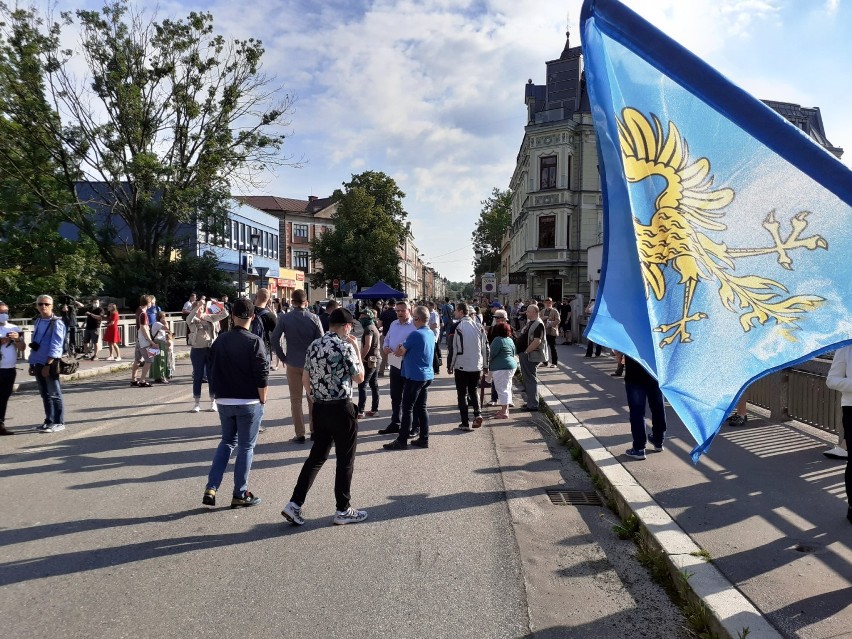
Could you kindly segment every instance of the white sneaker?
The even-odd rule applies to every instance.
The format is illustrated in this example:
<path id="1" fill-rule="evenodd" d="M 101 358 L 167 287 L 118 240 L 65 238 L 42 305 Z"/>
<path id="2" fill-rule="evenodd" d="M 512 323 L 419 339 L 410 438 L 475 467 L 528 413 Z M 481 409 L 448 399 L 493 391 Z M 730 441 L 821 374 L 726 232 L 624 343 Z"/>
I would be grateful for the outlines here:
<path id="1" fill-rule="evenodd" d="M 110 356 L 106 358 L 106 361 L 115 361 L 115 358 Z"/>
<path id="2" fill-rule="evenodd" d="M 195 413 L 201 412 L 200 411 L 200 405 L 199 403 L 195 403 L 195 404 L 191 410 L 189 411 Z"/>
<path id="3" fill-rule="evenodd" d="M 848 451 L 840 447 L 836 446 L 835 447 L 827 451 L 822 452 L 825 456 L 831 459 L 848 459 Z"/>
<path id="4" fill-rule="evenodd" d="M 346 511 L 338 511 L 337 510 L 332 522 L 335 525 L 343 525 L 351 523 L 358 523 L 367 519 L 368 515 L 367 511 L 359 511 L 350 506 Z"/>
<path id="5" fill-rule="evenodd" d="M 302 508 L 293 502 L 291 500 L 284 508 L 281 513 L 284 518 L 294 525 L 304 525 L 305 521 L 302 515 Z"/>
<path id="6" fill-rule="evenodd" d="M 64 424 L 52 424 L 43 430 L 42 432 L 49 433 L 53 433 L 62 431 L 66 428 Z"/>
<path id="7" fill-rule="evenodd" d="M 209 408 L 208 407 L 208 412 L 218 412 L 217 405 L 215 400 L 213 400 Z"/>
<path id="8" fill-rule="evenodd" d="M 116 357 L 114 361 L 118 362 L 122 361 L 122 358 L 120 357 Z"/>

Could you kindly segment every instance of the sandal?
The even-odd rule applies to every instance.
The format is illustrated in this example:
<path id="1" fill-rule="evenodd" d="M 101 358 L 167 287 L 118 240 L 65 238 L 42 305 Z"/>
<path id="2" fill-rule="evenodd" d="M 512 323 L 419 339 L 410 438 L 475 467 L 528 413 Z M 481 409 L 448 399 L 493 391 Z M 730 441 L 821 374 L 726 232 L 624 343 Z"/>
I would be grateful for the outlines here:
<path id="1" fill-rule="evenodd" d="M 151 388 L 152 384 L 147 381 L 143 381 L 145 382 L 141 382 L 137 383 L 137 386 L 141 388 Z"/>

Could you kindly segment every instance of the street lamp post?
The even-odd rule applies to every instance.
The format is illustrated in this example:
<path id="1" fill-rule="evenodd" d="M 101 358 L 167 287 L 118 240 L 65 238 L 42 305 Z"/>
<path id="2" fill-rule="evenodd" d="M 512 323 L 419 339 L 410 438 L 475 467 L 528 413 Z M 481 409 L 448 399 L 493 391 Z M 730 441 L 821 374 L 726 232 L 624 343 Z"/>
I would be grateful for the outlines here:
<path id="1" fill-rule="evenodd" d="M 242 243 L 238 243 L 238 271 L 239 275 L 238 282 L 238 296 L 241 296 L 243 292 L 243 262 L 242 258 L 244 251 Z M 260 235 L 257 233 L 252 233 L 249 238 L 251 249 L 251 254 L 255 253 L 260 241 Z M 246 272 L 250 274 L 251 268 L 247 264 Z"/>

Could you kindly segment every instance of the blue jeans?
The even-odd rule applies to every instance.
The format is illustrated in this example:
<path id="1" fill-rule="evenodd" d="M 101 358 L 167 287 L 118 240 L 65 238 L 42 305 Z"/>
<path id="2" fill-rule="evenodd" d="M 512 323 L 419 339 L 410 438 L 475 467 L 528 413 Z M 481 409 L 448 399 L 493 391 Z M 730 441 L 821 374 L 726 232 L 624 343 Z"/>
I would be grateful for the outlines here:
<path id="1" fill-rule="evenodd" d="M 646 384 L 630 382 L 625 382 L 625 386 L 629 411 L 629 416 L 634 450 L 644 450 L 647 443 L 645 416 L 646 402 L 650 408 L 652 423 L 652 442 L 658 445 L 662 445 L 665 437 L 666 427 L 666 421 L 663 395 L 656 381 Z"/>
<path id="2" fill-rule="evenodd" d="M 207 488 L 218 490 L 233 450 L 238 447 L 234 471 L 234 497 L 242 497 L 248 488 L 248 480 L 253 457 L 253 453 L 264 411 L 264 405 L 257 403 L 245 405 L 218 405 L 218 411 L 222 432 L 222 438 L 216 450 L 208 477 Z"/>
<path id="3" fill-rule="evenodd" d="M 206 374 L 208 378 L 208 385 L 210 382 L 210 378 L 208 370 L 210 348 L 192 348 L 190 351 L 190 358 L 192 366 L 193 390 L 193 397 L 200 400 L 202 381 Z"/>
<path id="4" fill-rule="evenodd" d="M 428 389 L 432 380 L 417 380 L 405 379 L 402 396 L 401 421 L 399 440 L 405 443 L 412 430 L 412 422 L 415 428 L 419 428 L 419 438 L 427 441 L 429 433 L 429 420 L 426 405 L 428 394 Z"/>
<path id="5" fill-rule="evenodd" d="M 367 368 L 365 374 L 365 378 L 358 386 L 358 412 L 362 413 L 365 411 L 367 395 L 366 391 L 368 384 L 372 394 L 371 409 L 373 412 L 378 411 L 380 396 L 377 381 L 378 365 L 371 368 Z"/>
<path id="6" fill-rule="evenodd" d="M 51 375 L 45 378 L 42 374 L 43 364 L 34 364 L 34 370 L 38 388 L 43 401 L 46 424 L 64 424 L 64 413 L 63 400 L 59 377 L 58 375 Z"/>

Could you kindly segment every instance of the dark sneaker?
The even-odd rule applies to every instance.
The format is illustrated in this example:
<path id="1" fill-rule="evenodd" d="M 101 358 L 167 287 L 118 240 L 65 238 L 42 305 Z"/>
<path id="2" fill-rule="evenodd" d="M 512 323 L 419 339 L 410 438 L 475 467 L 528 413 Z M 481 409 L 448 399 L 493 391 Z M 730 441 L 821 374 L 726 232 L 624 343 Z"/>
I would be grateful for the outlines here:
<path id="1" fill-rule="evenodd" d="M 282 516 L 292 524 L 301 526 L 305 524 L 305 520 L 302 515 L 302 508 L 295 503 L 291 501 L 284 508 L 281 512 Z"/>
<path id="2" fill-rule="evenodd" d="M 407 449 L 407 441 L 399 440 L 400 439 L 395 439 L 390 442 L 383 445 L 383 448 L 389 450 L 402 450 Z"/>
<path id="3" fill-rule="evenodd" d="M 250 491 L 246 491 L 241 497 L 235 496 L 232 498 L 231 507 L 233 509 L 243 507 L 248 507 L 256 505 L 260 503 L 261 499 L 253 495 Z"/>
<path id="4" fill-rule="evenodd" d="M 306 437 L 304 436 L 295 436 L 289 440 L 292 443 L 301 444 L 306 442 Z"/>
<path id="5" fill-rule="evenodd" d="M 332 522 L 335 525 L 342 525 L 361 522 L 367 519 L 368 515 L 366 511 L 360 511 L 350 507 L 344 511 L 338 511 L 337 510 Z"/>
<path id="6" fill-rule="evenodd" d="M 374 417 L 379 415 L 379 411 L 377 410 L 370 410 L 372 411 L 367 411 L 366 414 L 367 417 Z"/>
<path id="7" fill-rule="evenodd" d="M 730 426 L 736 427 L 745 425 L 747 423 L 748 419 L 747 415 L 740 415 L 735 413 L 729 417 L 727 421 Z"/>
<path id="8" fill-rule="evenodd" d="M 657 443 L 653 438 L 651 433 L 647 433 L 647 440 L 653 447 L 653 452 L 661 452 L 664 450 L 664 446 L 663 442 Z"/>
<path id="9" fill-rule="evenodd" d="M 408 438 L 409 439 L 411 439 L 418 438 L 420 433 L 419 429 L 415 429 L 409 433 Z"/>
<path id="10" fill-rule="evenodd" d="M 457 429 L 464 431 L 470 431 L 472 430 L 469 424 L 465 423 L 463 423 L 458 425 Z"/>
<path id="11" fill-rule="evenodd" d="M 215 506 L 215 500 L 216 490 L 211 488 L 205 490 L 202 500 L 203 505 L 211 506 Z"/>
<path id="12" fill-rule="evenodd" d="M 429 448 L 428 439 L 418 438 L 409 442 L 409 445 L 420 448 Z"/>
<path id="13" fill-rule="evenodd" d="M 4 425 L 0 425 L 0 436 L 10 436 L 15 435 L 15 433 L 7 429 Z"/>
<path id="14" fill-rule="evenodd" d="M 400 426 L 391 424 L 385 428 L 378 431 L 378 434 L 396 434 L 400 432 Z"/>
<path id="15" fill-rule="evenodd" d="M 644 449 L 639 449 L 629 448 L 625 453 L 626 456 L 636 459 L 641 460 L 646 460 L 646 454 Z"/>

